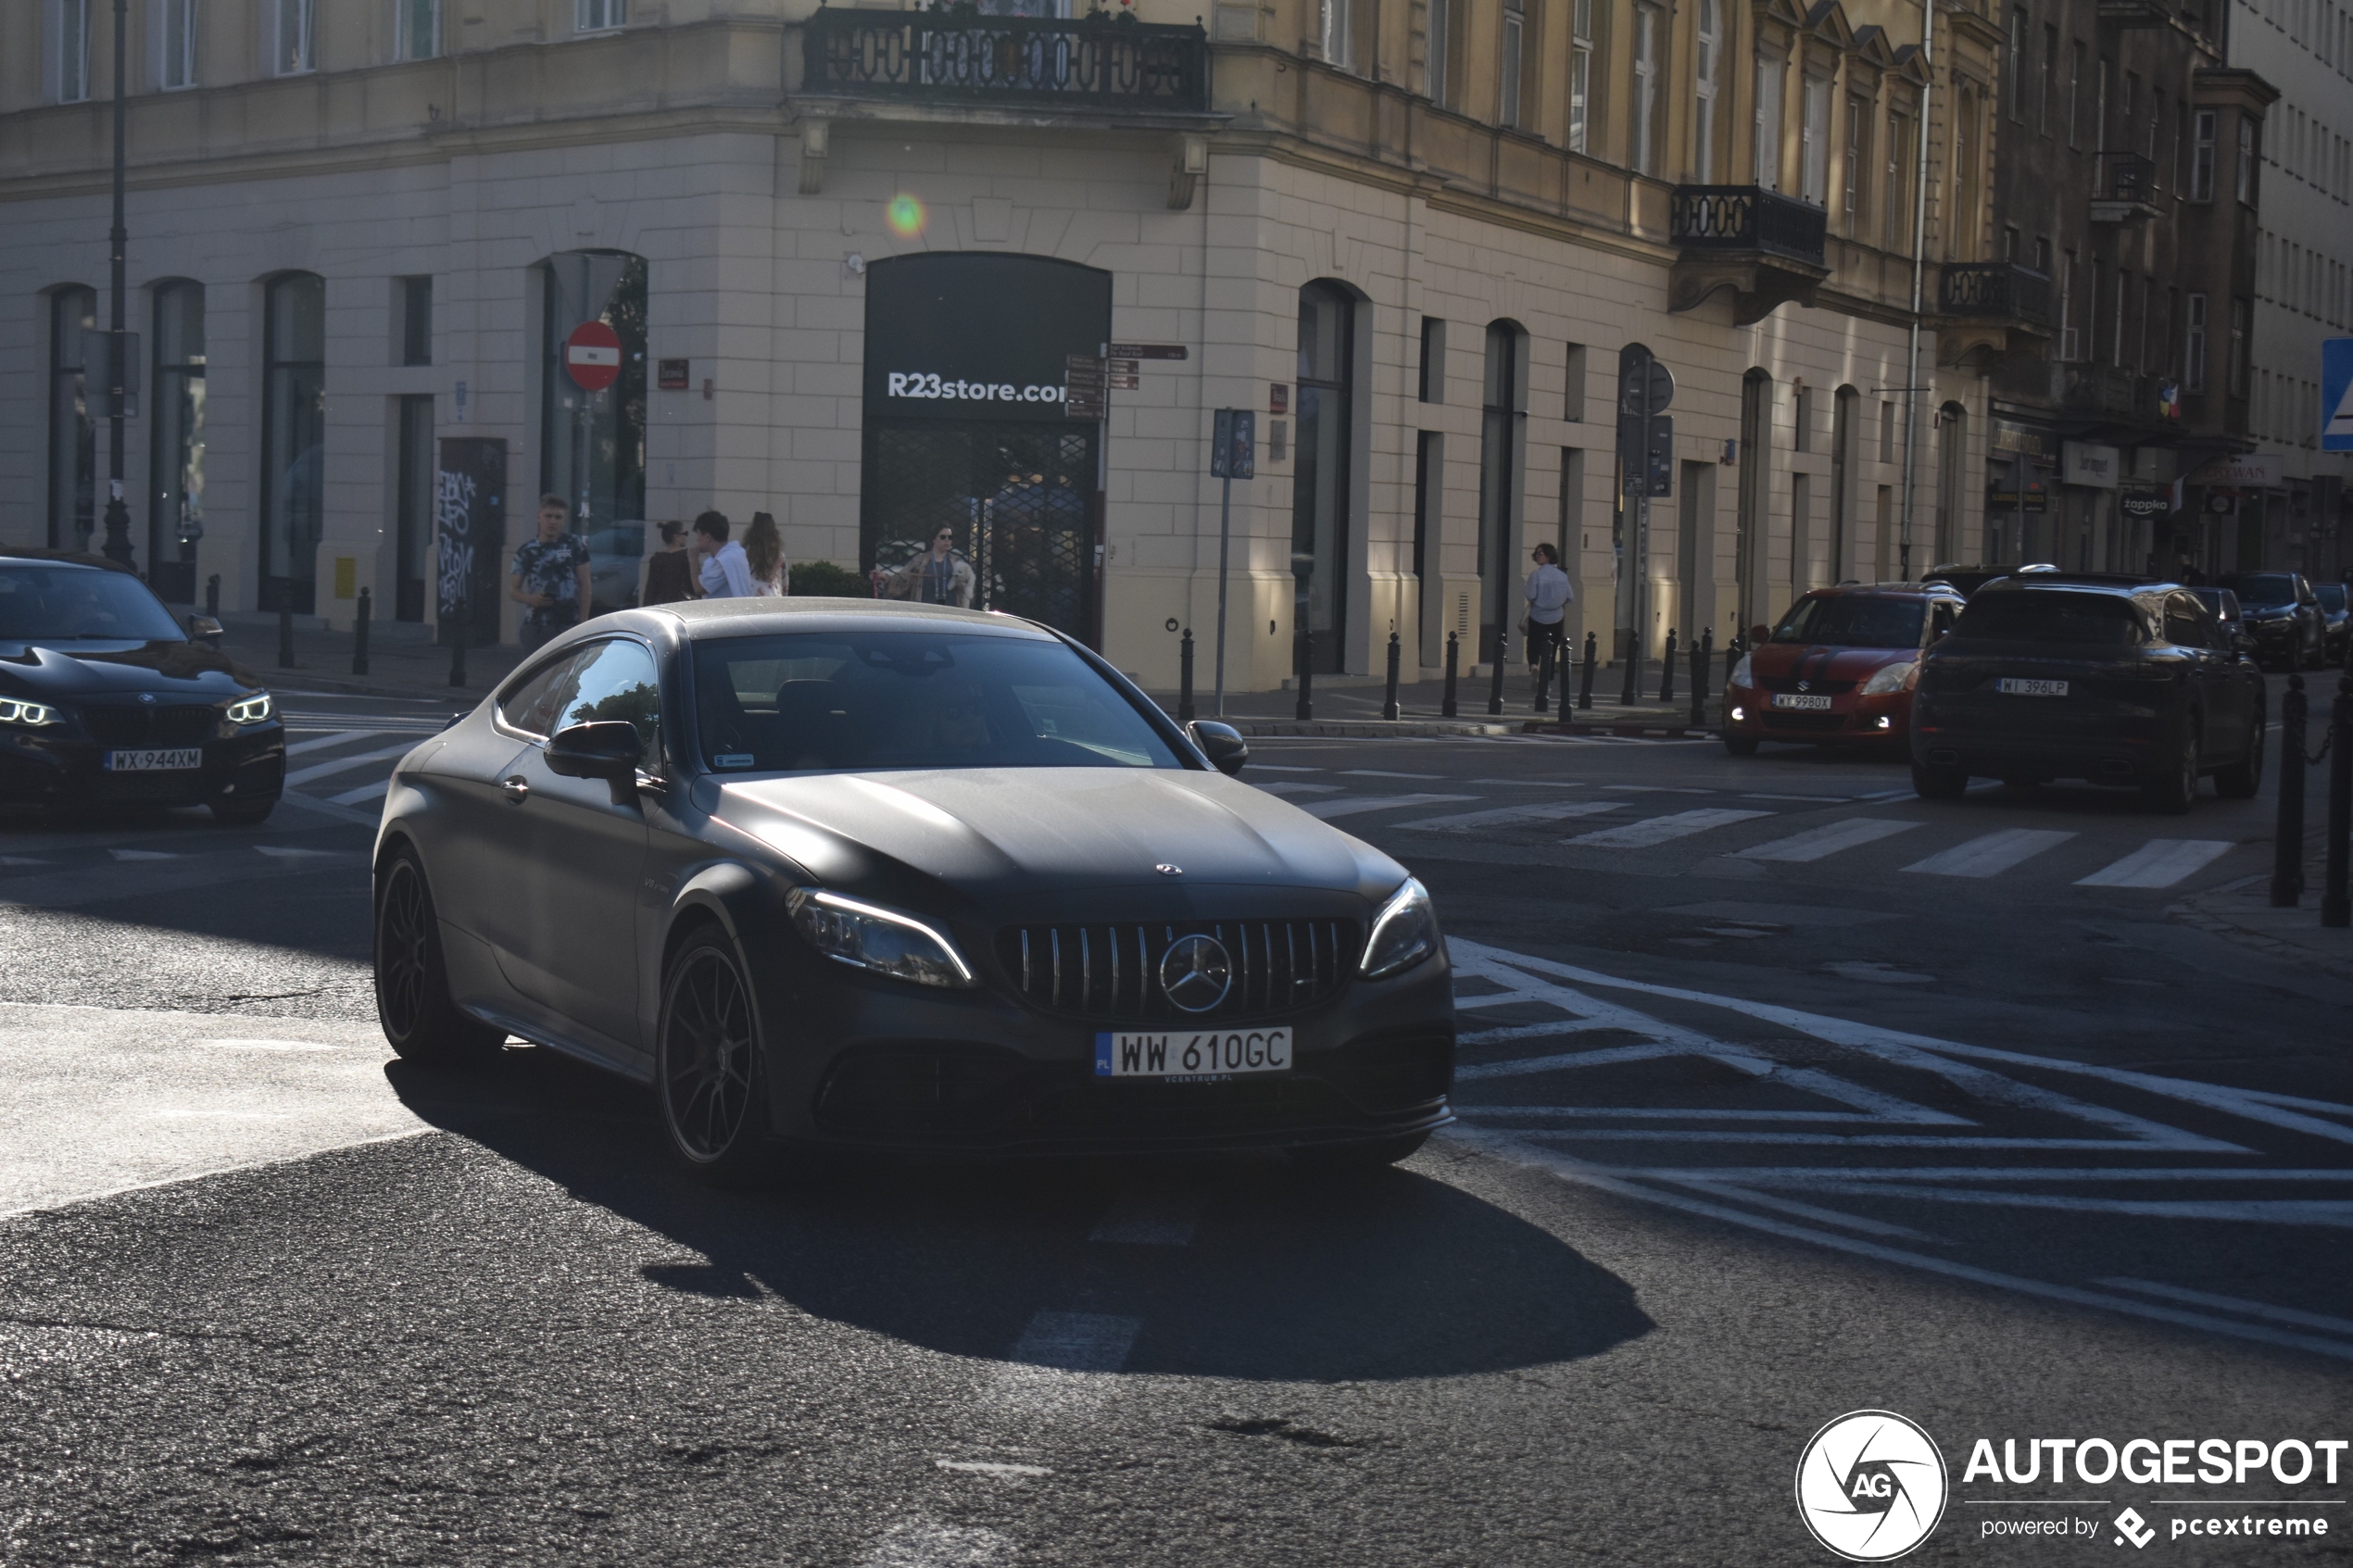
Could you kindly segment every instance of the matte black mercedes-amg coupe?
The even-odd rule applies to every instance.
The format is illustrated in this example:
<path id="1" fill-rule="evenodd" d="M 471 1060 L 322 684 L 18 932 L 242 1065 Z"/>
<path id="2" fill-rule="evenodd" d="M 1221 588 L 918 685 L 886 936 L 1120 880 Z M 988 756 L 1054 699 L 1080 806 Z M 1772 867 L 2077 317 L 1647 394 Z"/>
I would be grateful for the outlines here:
<path id="1" fill-rule="evenodd" d="M 387 797 L 375 857 L 376 985 L 382 1026 L 403 1057 L 450 1061 L 487 1055 L 510 1033 L 652 1083 L 672 1145 L 690 1168 L 718 1179 L 745 1175 L 780 1141 L 1004 1151 L 1277 1147 L 1337 1163 L 1393 1161 L 1448 1120 L 1455 1028 L 1448 960 L 1427 892 L 1389 857 L 1236 778 L 1247 746 L 1225 725 L 1178 726 L 1101 658 L 1053 632 L 999 615 L 849 600 L 703 601 L 601 616 L 547 646 L 471 714 L 402 759 Z"/>

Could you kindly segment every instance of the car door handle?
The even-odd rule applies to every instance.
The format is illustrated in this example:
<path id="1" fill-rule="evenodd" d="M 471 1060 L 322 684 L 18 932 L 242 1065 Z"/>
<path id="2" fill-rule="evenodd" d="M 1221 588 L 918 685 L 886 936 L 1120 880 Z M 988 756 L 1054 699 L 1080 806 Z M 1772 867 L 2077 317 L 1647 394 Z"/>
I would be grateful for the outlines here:
<path id="1" fill-rule="evenodd" d="M 526 801 L 531 792 L 528 784 L 521 775 L 514 775 L 504 780 L 499 786 L 502 794 L 510 804 L 521 805 Z"/>

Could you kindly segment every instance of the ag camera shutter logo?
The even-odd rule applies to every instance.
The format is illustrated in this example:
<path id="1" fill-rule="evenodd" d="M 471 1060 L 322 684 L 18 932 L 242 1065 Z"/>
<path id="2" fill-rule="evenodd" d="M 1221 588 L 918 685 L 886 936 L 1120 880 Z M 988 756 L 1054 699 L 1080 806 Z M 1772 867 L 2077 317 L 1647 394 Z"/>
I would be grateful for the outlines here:
<path id="1" fill-rule="evenodd" d="M 1886 1562 L 1906 1554 L 1932 1534 L 1948 1502 L 1948 1477 L 1941 1452 L 1923 1428 L 1891 1411 L 1866 1410 L 1844 1414 L 1823 1426 L 1807 1444 L 1796 1467 L 1795 1494 L 1800 1516 L 1819 1544 L 1844 1560 L 1860 1562 Z"/>

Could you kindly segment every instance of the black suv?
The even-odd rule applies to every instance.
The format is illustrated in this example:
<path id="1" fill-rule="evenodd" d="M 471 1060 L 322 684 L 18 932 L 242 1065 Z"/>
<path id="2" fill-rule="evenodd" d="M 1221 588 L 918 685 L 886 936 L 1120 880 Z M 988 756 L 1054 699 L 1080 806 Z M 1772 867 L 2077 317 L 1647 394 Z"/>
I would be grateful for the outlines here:
<path id="1" fill-rule="evenodd" d="M 2211 772 L 2223 797 L 2249 798 L 2261 784 L 2266 688 L 2246 637 L 2227 632 L 2197 596 L 2178 584 L 2054 573 L 2018 577 L 1988 584 L 1972 597 L 1954 630 L 1923 655 L 1914 699 L 1911 747 L 1915 790 L 1925 798 L 1956 798 L 1975 774 L 2030 784 L 2059 776 L 2138 785 L 2152 807 L 2175 813 L 2189 809 L 2201 776 Z"/>
<path id="2" fill-rule="evenodd" d="M 2319 669 L 2324 665 L 2328 646 L 2328 617 L 2311 585 L 2301 573 L 2286 571 L 2229 573 L 2220 579 L 2220 584 L 2233 591 L 2240 601 L 2246 628 L 2254 638 L 2256 658 L 2288 669 Z"/>

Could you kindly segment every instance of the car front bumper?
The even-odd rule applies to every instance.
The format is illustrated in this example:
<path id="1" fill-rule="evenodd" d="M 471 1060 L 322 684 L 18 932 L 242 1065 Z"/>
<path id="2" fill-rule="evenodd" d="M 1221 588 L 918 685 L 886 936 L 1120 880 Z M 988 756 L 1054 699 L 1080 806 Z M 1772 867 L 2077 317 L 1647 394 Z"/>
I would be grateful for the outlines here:
<path id="1" fill-rule="evenodd" d="M 273 722 L 201 743 L 202 761 L 198 768 L 145 771 L 111 771 L 105 764 L 110 747 L 78 734 L 8 728 L 0 732 L 0 803 L 62 808 L 134 804 L 185 805 L 277 798 L 282 792 L 284 769 L 283 730 Z"/>
<path id="2" fill-rule="evenodd" d="M 1859 742 L 1902 740 L 1908 731 L 1911 702 L 1908 691 L 1865 696 L 1857 692 L 1831 694 L 1828 709 L 1794 710 L 1773 708 L 1773 693 L 1734 684 L 1727 690 L 1724 724 L 1727 732 L 1745 737 L 1802 742 Z"/>

